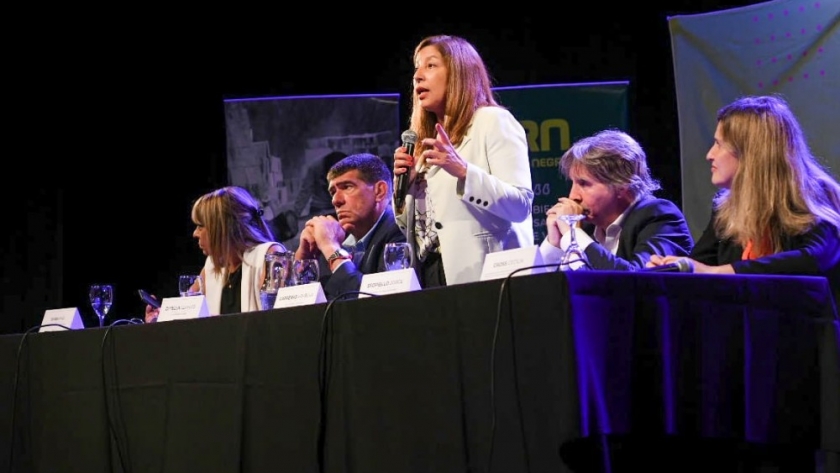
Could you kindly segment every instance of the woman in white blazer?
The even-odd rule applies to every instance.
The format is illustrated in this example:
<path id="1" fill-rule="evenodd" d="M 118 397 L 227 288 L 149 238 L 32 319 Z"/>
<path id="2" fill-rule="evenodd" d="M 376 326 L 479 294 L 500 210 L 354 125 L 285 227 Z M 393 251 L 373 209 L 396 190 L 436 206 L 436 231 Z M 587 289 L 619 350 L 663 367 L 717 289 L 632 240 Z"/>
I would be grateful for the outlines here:
<path id="1" fill-rule="evenodd" d="M 495 101 L 485 65 L 473 46 L 463 38 L 440 35 L 424 38 L 414 50 L 413 98 L 410 128 L 418 136 L 413 156 L 408 154 L 405 147 L 398 148 L 394 155 L 394 173 L 398 184 L 402 173 L 408 172 L 409 183 L 403 201 L 399 187 L 395 184 L 394 208 L 398 223 L 414 247 L 414 264 L 423 288 L 479 281 L 486 254 L 491 252 L 535 245 L 532 221 L 533 192 L 525 131 L 512 114 Z"/>
<path id="2" fill-rule="evenodd" d="M 244 187 L 228 186 L 210 192 L 198 198 L 193 204 L 191 218 L 196 227 L 192 235 L 198 240 L 198 246 L 207 257 L 200 275 L 210 315 L 215 315 L 255 311 L 260 310 L 259 294 L 264 278 L 265 257 L 267 253 L 287 252 L 283 244 L 273 241 L 274 237 L 263 217 L 263 209 Z M 147 305 L 145 317 L 148 323 L 156 320 L 159 310 Z M 200 282 L 196 282 L 194 286 L 198 291 Z"/>

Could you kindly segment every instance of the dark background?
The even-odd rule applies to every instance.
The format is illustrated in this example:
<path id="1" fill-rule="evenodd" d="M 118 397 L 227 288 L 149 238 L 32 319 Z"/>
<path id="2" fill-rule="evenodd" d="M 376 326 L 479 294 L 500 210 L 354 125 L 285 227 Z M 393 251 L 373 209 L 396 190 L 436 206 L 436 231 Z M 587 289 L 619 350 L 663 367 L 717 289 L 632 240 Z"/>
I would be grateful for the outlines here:
<path id="1" fill-rule="evenodd" d="M 716 11 L 758 2 L 670 1 L 665 9 L 648 5 L 615 7 L 593 2 L 578 6 L 511 4 L 481 11 L 433 13 L 440 5 L 394 5 L 403 13 L 340 11 L 317 7 L 311 12 L 202 12 L 200 19 L 191 14 L 164 12 L 53 12 L 51 20 L 23 18 L 5 65 L 6 115 L 3 234 L 0 333 L 19 332 L 40 323 L 44 309 L 78 306 L 88 327 L 95 322 L 87 302 L 86 285 L 97 281 L 115 284 L 115 303 L 109 320 L 142 316 L 143 307 L 135 293 L 139 287 L 163 297 L 176 294 L 176 277 L 179 272 L 200 271 L 204 258 L 191 236 L 190 207 L 196 196 L 227 184 L 223 99 L 240 97 L 372 93 L 401 93 L 401 124 L 407 125 L 413 47 L 426 35 L 443 33 L 463 36 L 474 44 L 487 63 L 496 86 L 503 86 L 629 80 L 629 130 L 647 151 L 654 174 L 664 185 L 659 195 L 681 204 L 678 130 L 668 16 Z"/>

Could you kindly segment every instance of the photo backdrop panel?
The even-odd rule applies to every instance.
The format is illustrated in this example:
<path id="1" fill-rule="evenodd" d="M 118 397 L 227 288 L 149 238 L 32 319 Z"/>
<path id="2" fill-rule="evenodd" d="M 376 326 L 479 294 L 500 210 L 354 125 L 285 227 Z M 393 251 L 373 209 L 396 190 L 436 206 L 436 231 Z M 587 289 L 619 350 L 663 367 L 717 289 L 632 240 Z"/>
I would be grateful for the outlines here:
<path id="1" fill-rule="evenodd" d="M 394 94 L 287 97 L 272 97 L 225 100 L 224 105 L 227 142 L 227 165 L 230 184 L 246 188 L 263 204 L 266 219 L 271 223 L 277 239 L 293 250 L 297 247 L 299 231 L 310 216 L 334 213 L 327 187 L 326 174 L 331 165 L 347 155 L 366 152 L 379 156 L 392 168 L 393 153 L 400 143 L 399 94 Z"/>
<path id="2" fill-rule="evenodd" d="M 695 238 L 699 237 L 706 225 L 711 211 L 711 201 L 717 189 L 710 183 L 710 169 L 705 157 L 713 141 L 717 109 L 741 96 L 780 94 L 788 101 L 803 127 L 813 153 L 822 159 L 836 178 L 840 178 L 840 136 L 837 117 L 840 104 L 840 38 L 837 31 L 840 18 L 840 1 L 782 0 L 704 14 L 672 16 L 668 19 L 672 45 L 679 123 L 683 210 Z"/>
<path id="3" fill-rule="evenodd" d="M 534 191 L 533 218 L 535 243 L 540 244 L 546 235 L 545 214 L 556 202 L 558 197 L 567 196 L 571 185 L 559 172 L 560 157 L 575 141 L 607 128 L 627 131 L 628 82 L 611 82 L 604 83 L 559 84 L 515 87 L 499 87 L 494 89 L 502 105 L 508 108 L 524 127 L 527 135 L 532 174 L 532 187 Z"/>

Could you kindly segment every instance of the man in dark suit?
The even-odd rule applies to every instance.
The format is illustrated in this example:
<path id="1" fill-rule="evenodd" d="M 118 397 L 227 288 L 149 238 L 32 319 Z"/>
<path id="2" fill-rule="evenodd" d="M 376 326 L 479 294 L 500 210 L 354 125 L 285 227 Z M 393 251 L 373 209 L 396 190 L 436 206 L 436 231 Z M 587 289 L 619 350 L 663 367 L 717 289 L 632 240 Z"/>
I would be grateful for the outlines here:
<path id="1" fill-rule="evenodd" d="M 320 281 L 329 300 L 346 294 L 346 298 L 356 298 L 364 274 L 384 271 L 383 250 L 387 242 L 405 242 L 405 237 L 397 225 L 391 207 L 393 177 L 389 168 L 380 158 L 372 154 L 362 153 L 348 156 L 332 166 L 327 173 L 326 178 L 336 216 L 326 215 L 313 216 L 306 224 L 301 233 L 299 246 L 295 254 L 295 259 L 318 258 L 320 267 Z"/>
<path id="2" fill-rule="evenodd" d="M 672 202 L 654 197 L 652 193 L 660 188 L 659 183 L 651 177 L 643 149 L 631 136 L 619 130 L 604 130 L 574 143 L 561 158 L 559 171 L 573 183 L 568 197 L 562 197 L 546 214 L 547 236 L 540 246 L 540 252 L 546 264 L 559 263 L 571 242 L 572 227 L 557 216 L 581 214 L 587 216 L 579 228 L 574 228 L 575 238 L 583 251 L 583 258 L 560 269 L 577 269 L 585 265 L 590 269 L 635 271 L 644 268 L 652 255 L 689 255 L 694 243 L 683 214 Z"/>

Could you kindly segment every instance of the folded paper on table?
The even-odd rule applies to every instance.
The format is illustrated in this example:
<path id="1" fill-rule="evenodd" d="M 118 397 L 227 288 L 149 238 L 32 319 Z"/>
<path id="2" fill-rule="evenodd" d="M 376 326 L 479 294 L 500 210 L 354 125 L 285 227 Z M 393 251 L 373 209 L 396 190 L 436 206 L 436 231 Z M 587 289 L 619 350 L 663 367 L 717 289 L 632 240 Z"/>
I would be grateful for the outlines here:
<path id="1" fill-rule="evenodd" d="M 360 287 L 360 292 L 372 294 L 377 296 L 382 295 L 413 291 L 421 289 L 414 268 L 405 268 L 407 269 L 394 270 L 368 274 L 363 275 Z M 367 294 L 359 294 L 360 299 L 369 295 Z"/>
<path id="2" fill-rule="evenodd" d="M 183 320 L 200 318 L 209 316 L 209 311 L 204 294 L 194 296 L 163 298 L 157 321 L 160 322 L 176 320 Z"/>
<path id="3" fill-rule="evenodd" d="M 538 246 L 534 246 L 505 250 L 486 254 L 480 279 L 481 281 L 505 278 L 520 269 L 514 276 L 519 276 L 543 273 L 551 269 L 549 268 L 538 268 L 535 266 L 540 266 L 544 264 Z"/>
<path id="4" fill-rule="evenodd" d="M 313 282 L 306 284 L 282 287 L 278 290 L 273 308 L 281 308 L 314 304 L 327 302 L 322 286 L 320 282 Z"/>
<path id="5" fill-rule="evenodd" d="M 73 330 L 85 328 L 78 310 L 76 307 L 68 307 L 70 308 L 50 309 L 45 311 L 39 332 L 43 332 L 65 330 L 62 326 L 66 327 Z"/>

